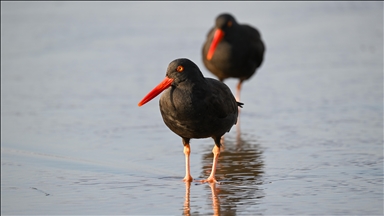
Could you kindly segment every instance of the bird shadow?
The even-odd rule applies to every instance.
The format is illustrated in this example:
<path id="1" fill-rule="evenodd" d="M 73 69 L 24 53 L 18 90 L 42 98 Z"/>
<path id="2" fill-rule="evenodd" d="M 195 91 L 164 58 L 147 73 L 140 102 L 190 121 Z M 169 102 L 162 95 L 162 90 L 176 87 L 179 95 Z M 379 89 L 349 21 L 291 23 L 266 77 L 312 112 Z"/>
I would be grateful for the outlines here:
<path id="1" fill-rule="evenodd" d="M 218 169 L 217 167 L 216 177 L 220 184 L 203 184 L 210 188 L 210 196 L 212 200 L 211 206 L 212 204 L 213 215 L 230 215 L 237 214 L 239 209 L 251 205 L 255 205 L 255 200 L 260 200 L 265 196 L 263 190 L 258 186 L 263 184 L 264 163 L 262 157 L 262 149 L 258 141 L 252 138 L 247 134 L 241 134 L 239 130 L 237 134 L 234 138 L 226 134 L 225 141 L 225 147 L 219 156 Z M 199 178 L 205 178 L 210 174 L 213 157 L 209 147 L 207 146 L 206 152 L 210 152 L 203 155 L 202 160 L 203 167 L 202 172 Z M 184 215 L 190 215 L 190 183 L 186 183 L 186 192 L 184 206 Z"/>

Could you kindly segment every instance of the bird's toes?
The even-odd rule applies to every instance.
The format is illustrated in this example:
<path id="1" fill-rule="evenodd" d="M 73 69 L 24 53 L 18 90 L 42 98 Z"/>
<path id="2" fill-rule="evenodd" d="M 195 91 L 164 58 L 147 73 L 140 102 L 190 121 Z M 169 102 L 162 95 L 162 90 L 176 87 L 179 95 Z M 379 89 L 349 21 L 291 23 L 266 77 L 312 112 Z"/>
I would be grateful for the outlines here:
<path id="1" fill-rule="evenodd" d="M 205 179 L 199 181 L 202 183 L 214 183 L 221 184 L 214 178 L 209 178 Z"/>

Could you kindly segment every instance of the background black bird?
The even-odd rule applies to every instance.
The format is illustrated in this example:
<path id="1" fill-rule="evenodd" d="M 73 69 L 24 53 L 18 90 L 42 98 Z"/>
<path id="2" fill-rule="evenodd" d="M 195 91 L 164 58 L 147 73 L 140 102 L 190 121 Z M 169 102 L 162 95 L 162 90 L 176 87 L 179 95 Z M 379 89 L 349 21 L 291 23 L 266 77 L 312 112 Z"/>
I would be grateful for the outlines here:
<path id="1" fill-rule="evenodd" d="M 262 64 L 264 56 L 265 46 L 262 40 L 259 31 L 253 27 L 245 24 L 239 24 L 232 15 L 225 13 L 219 15 L 216 19 L 215 26 L 209 31 L 205 42 L 202 49 L 203 61 L 208 70 L 214 74 L 221 81 L 229 77 L 239 78 L 239 82 L 237 86 L 236 99 L 240 101 L 240 93 L 242 82 L 250 78 L 255 72 L 258 67 Z"/>

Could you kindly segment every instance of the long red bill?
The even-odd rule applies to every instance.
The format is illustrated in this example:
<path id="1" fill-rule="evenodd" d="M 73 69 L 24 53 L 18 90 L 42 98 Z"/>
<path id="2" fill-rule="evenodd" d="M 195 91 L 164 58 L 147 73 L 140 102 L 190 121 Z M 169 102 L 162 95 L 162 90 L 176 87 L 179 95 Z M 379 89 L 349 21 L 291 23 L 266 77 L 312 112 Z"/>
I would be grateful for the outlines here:
<path id="1" fill-rule="evenodd" d="M 212 59 L 213 55 L 218 44 L 222 39 L 223 38 L 225 33 L 220 29 L 217 29 L 215 32 L 214 37 L 213 39 L 207 55 L 207 59 L 210 60 Z"/>
<path id="2" fill-rule="evenodd" d="M 153 99 L 155 97 L 170 86 L 172 84 L 173 80 L 174 79 L 169 78 L 166 76 L 164 80 L 160 83 L 144 97 L 138 104 L 138 106 L 141 106 Z"/>

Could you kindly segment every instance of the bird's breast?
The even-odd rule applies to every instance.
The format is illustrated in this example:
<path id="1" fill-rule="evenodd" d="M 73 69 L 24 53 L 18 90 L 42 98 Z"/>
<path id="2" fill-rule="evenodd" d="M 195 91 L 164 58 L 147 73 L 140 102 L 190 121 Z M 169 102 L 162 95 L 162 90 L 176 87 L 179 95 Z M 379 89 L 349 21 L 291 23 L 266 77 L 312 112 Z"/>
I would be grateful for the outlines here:
<path id="1" fill-rule="evenodd" d="M 204 92 L 200 92 L 192 89 L 172 88 L 168 88 L 162 95 L 160 99 L 160 107 L 161 111 L 169 116 L 173 117 L 179 120 L 190 120 L 197 117 L 201 116 L 204 112 Z"/>
<path id="2" fill-rule="evenodd" d="M 164 122 L 171 130 L 180 136 L 184 137 L 195 138 L 201 138 L 208 137 L 208 135 L 202 126 L 206 124 L 207 115 L 207 111 L 208 107 L 204 99 L 204 92 L 194 91 L 190 89 L 186 90 L 175 88 L 168 88 L 162 95 L 159 102 L 161 114 Z"/>

